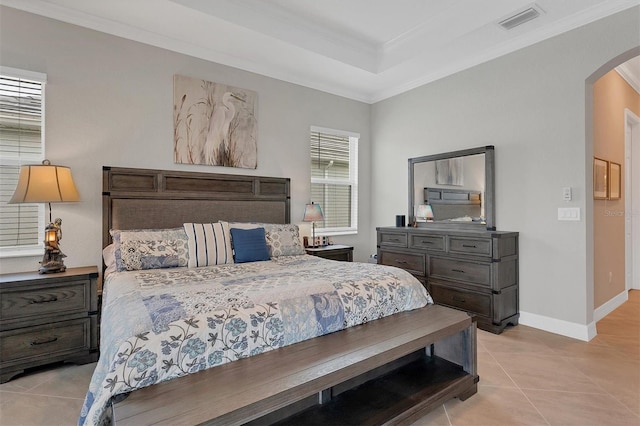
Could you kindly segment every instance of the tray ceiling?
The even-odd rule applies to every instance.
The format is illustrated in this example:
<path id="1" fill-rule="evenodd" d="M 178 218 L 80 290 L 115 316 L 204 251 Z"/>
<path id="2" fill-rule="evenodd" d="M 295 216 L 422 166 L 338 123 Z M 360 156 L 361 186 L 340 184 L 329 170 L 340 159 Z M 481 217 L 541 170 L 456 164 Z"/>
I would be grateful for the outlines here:
<path id="1" fill-rule="evenodd" d="M 639 0 L 539 0 L 535 2 L 516 0 L 450 0 L 137 0 L 0 0 L 1 4 L 108 33 L 369 103 L 378 101 L 511 52 L 638 4 Z M 539 16 L 507 31 L 499 25 L 500 21 L 532 8 Z"/>

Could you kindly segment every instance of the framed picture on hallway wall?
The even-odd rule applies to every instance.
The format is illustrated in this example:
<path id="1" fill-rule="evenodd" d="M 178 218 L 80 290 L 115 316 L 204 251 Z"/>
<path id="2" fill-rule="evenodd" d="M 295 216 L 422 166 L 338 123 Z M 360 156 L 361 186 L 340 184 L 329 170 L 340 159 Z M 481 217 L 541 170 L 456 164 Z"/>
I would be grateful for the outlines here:
<path id="1" fill-rule="evenodd" d="M 616 200 L 621 198 L 621 165 L 617 163 L 611 162 L 609 164 L 609 200 Z"/>
<path id="2" fill-rule="evenodd" d="M 594 157 L 593 170 L 593 198 L 597 200 L 604 200 L 608 198 L 608 161 L 604 160 Z"/>

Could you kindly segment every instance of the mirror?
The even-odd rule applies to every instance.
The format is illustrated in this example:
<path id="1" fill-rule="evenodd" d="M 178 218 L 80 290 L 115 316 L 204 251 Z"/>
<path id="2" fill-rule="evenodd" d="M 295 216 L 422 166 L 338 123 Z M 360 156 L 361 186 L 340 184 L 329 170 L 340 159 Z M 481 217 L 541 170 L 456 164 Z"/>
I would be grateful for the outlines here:
<path id="1" fill-rule="evenodd" d="M 494 145 L 475 148 L 409 159 L 409 201 L 408 212 L 409 224 L 419 227 L 436 227 L 496 230 L 495 218 Z"/>

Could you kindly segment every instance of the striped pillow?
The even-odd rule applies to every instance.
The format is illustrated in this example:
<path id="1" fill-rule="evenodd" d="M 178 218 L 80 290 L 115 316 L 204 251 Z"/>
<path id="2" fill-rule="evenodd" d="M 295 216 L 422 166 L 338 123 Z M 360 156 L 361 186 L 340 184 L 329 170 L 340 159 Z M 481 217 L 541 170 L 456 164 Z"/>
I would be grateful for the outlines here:
<path id="1" fill-rule="evenodd" d="M 188 266 L 190 268 L 234 263 L 229 229 L 228 224 L 222 223 L 184 223 L 183 226 L 188 238 L 189 257 Z"/>

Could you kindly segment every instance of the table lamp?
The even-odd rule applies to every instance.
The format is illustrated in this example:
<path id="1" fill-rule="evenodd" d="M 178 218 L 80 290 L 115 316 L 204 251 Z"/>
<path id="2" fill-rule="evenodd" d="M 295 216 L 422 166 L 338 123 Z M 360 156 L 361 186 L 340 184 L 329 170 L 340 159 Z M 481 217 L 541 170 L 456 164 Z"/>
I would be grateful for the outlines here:
<path id="1" fill-rule="evenodd" d="M 310 204 L 306 204 L 304 213 L 303 222 L 312 222 L 312 243 L 311 247 L 319 247 L 316 243 L 315 232 L 315 221 L 323 221 L 324 217 L 322 210 L 319 204 L 312 203 Z"/>
<path id="2" fill-rule="evenodd" d="M 79 195 L 72 177 L 70 168 L 63 166 L 51 165 L 50 160 L 44 160 L 41 165 L 25 165 L 21 167 L 17 186 L 9 203 L 49 203 L 49 224 L 45 227 L 44 240 L 45 251 L 39 270 L 40 274 L 62 272 L 66 270 L 63 260 L 65 256 L 60 249 L 59 241 L 62 237 L 61 219 L 57 218 L 52 222 L 51 209 L 51 203 L 79 201 Z"/>
<path id="3" fill-rule="evenodd" d="M 416 221 L 419 222 L 432 222 L 434 218 L 434 214 L 432 208 L 429 204 L 424 204 L 426 205 L 418 205 L 416 211 Z"/>

